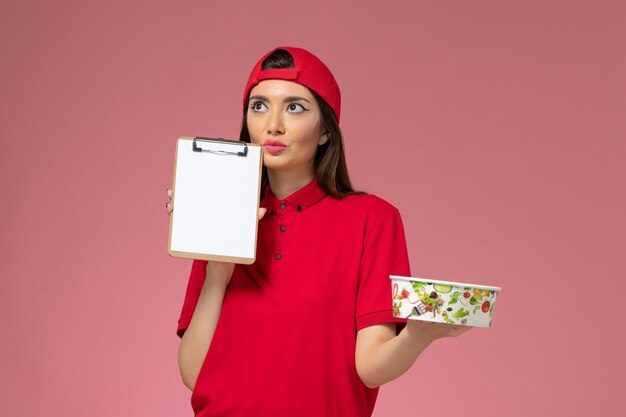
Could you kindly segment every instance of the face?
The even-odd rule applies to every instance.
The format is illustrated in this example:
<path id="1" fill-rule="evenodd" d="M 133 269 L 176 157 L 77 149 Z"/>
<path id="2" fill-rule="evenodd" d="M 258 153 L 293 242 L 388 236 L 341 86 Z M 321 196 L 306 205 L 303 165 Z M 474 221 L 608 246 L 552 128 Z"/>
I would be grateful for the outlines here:
<path id="1" fill-rule="evenodd" d="M 294 82 L 283 80 L 266 80 L 261 82 L 251 90 L 248 104 L 247 125 L 252 143 L 264 145 L 264 164 L 269 171 L 285 173 L 300 177 L 304 175 L 314 177 L 314 159 L 318 146 L 327 142 L 328 138 L 323 129 L 321 112 L 315 99 L 307 88 Z"/>

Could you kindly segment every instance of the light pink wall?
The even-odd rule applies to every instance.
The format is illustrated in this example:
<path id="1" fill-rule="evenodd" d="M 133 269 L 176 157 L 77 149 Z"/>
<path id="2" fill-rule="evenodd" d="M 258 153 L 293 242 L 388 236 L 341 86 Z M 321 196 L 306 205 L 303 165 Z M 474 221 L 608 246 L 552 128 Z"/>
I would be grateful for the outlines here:
<path id="1" fill-rule="evenodd" d="M 0 274 L 0 413 L 4 416 L 190 416 L 189 393 L 178 378 L 176 327 L 190 262 L 168 258 L 164 189 L 172 182 L 174 140 L 180 135 L 236 136 L 240 119 L 240 96 L 247 74 L 257 57 L 276 44 L 299 45 L 314 51 L 333 68 L 344 95 L 342 120 L 353 183 L 394 203 L 403 213 L 414 275 L 503 286 L 492 329 L 476 329 L 459 339 L 436 342 L 405 375 L 382 389 L 375 416 L 556 416 L 621 415 L 624 370 L 621 297 L 624 293 L 626 110 L 625 7 L 623 1 L 509 2 L 487 1 L 228 1 L 4 1 L 0 8 L 0 138 L 0 215 L 2 227 Z"/>

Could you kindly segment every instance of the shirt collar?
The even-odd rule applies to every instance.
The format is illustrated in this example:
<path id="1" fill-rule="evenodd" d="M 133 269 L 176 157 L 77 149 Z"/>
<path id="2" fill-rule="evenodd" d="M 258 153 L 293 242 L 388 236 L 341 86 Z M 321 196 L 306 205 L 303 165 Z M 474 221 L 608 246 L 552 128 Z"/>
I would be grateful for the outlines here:
<path id="1" fill-rule="evenodd" d="M 301 188 L 284 199 L 280 200 L 275 197 L 271 191 L 269 184 L 266 187 L 263 200 L 261 206 L 267 208 L 270 215 L 279 214 L 290 211 L 295 211 L 300 212 L 307 209 L 315 204 L 328 194 L 322 189 L 316 179 L 313 179 L 310 183 Z"/>

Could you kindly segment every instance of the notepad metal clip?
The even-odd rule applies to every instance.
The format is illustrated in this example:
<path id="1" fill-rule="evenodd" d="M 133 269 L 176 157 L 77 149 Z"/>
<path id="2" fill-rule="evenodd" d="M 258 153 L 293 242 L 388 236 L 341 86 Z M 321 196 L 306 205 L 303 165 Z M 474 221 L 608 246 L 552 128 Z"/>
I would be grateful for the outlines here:
<path id="1" fill-rule="evenodd" d="M 219 155 L 225 155 L 240 156 L 245 157 L 248 153 L 248 148 L 247 143 L 243 142 L 238 142 L 221 138 L 209 138 L 195 137 L 192 144 L 192 148 L 194 152 L 204 152 L 211 153 Z M 212 143 L 231 145 L 243 146 L 243 150 L 239 151 L 229 151 L 221 149 L 204 149 L 198 146 L 197 142 Z"/>

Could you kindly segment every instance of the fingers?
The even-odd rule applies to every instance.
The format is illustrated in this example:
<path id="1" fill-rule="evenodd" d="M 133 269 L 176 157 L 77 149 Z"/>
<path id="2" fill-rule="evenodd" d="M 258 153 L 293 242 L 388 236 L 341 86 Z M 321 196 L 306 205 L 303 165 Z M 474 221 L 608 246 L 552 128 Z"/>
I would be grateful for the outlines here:
<path id="1" fill-rule="evenodd" d="M 267 208 L 261 207 L 258 210 L 258 220 L 261 220 L 263 218 L 267 211 Z"/>
<path id="2" fill-rule="evenodd" d="M 455 337 L 460 335 L 470 330 L 473 327 L 467 326 L 452 326 L 454 327 L 450 330 L 449 334 L 451 337 Z"/>
<path id="3" fill-rule="evenodd" d="M 473 327 L 462 325 L 456 325 L 418 320 L 408 320 L 407 323 L 408 330 L 414 329 L 421 334 L 426 336 L 429 340 L 434 340 L 445 337 L 456 337 L 470 330 Z"/>
<path id="4" fill-rule="evenodd" d="M 172 195 L 173 197 L 173 192 L 171 188 L 166 188 L 166 194 L 170 201 L 166 202 L 166 209 L 168 216 L 171 215 L 171 214 L 173 210 L 173 204 L 171 201 Z"/>

